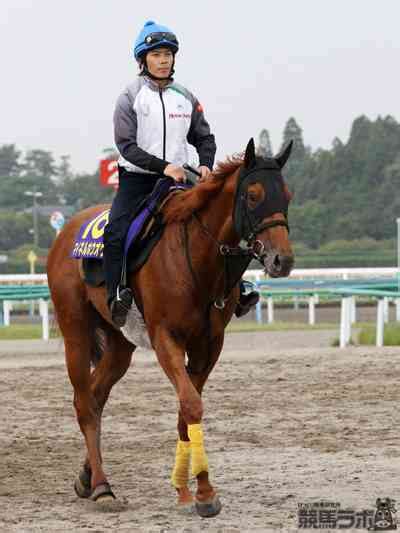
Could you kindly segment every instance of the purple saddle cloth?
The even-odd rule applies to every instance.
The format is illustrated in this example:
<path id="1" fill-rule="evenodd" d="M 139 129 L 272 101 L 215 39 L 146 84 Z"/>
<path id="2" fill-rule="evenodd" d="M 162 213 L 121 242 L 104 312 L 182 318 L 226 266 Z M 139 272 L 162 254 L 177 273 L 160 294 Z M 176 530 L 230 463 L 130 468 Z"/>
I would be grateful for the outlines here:
<path id="1" fill-rule="evenodd" d="M 186 190 L 192 186 L 191 184 L 177 185 L 175 181 L 171 178 L 161 178 L 156 184 L 152 192 L 144 201 L 140 207 L 139 211 L 130 224 L 127 234 L 124 247 L 124 255 L 126 256 L 131 246 L 142 232 L 148 223 L 157 213 L 160 204 L 170 192 L 180 190 Z M 78 259 L 85 258 L 102 259 L 104 246 L 103 239 L 104 229 L 108 222 L 110 209 L 104 211 L 82 224 L 72 250 L 71 256 Z"/>

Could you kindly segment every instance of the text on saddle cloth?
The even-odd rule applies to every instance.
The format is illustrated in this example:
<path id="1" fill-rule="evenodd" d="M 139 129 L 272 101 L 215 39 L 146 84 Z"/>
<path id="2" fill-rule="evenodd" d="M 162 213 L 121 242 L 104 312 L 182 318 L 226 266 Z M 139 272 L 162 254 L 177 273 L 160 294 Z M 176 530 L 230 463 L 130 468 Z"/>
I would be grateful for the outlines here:
<path id="1" fill-rule="evenodd" d="M 153 191 L 146 199 L 136 217 L 132 220 L 127 233 L 124 249 L 124 254 L 127 255 L 130 247 L 146 226 L 158 212 L 161 204 L 171 192 L 175 192 L 188 189 L 191 185 L 177 185 L 175 181 L 171 178 L 163 178 L 157 182 Z M 72 257 L 77 259 L 84 258 L 102 259 L 104 246 L 103 238 L 104 234 L 104 229 L 108 222 L 109 218 L 110 210 L 108 209 L 98 214 L 92 219 L 86 221 L 81 227 L 71 253 Z"/>

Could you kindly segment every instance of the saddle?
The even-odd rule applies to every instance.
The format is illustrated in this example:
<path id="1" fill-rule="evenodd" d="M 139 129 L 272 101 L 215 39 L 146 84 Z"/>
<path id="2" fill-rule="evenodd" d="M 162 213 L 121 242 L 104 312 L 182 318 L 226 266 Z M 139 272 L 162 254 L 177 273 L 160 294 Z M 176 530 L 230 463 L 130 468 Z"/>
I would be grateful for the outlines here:
<path id="1" fill-rule="evenodd" d="M 193 186 L 192 184 L 178 184 L 171 178 L 161 178 L 156 184 L 153 190 L 139 206 L 133 216 L 125 239 L 123 264 L 126 275 L 139 270 L 147 260 L 155 246 L 162 236 L 165 227 L 162 216 L 162 208 L 168 202 L 172 195 L 179 193 Z M 104 245 L 103 241 L 104 229 L 107 224 L 110 210 L 108 209 L 88 220 L 81 226 L 71 254 L 72 257 L 80 260 L 80 272 L 83 279 L 87 284 L 93 287 L 101 286 L 105 281 L 105 275 L 103 265 L 103 253 Z"/>

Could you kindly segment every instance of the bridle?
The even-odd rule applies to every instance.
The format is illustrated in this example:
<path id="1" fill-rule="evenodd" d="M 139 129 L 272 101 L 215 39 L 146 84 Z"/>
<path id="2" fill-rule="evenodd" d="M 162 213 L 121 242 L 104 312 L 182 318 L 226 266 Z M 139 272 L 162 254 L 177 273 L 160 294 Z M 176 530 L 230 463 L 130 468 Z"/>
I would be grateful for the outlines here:
<path id="1" fill-rule="evenodd" d="M 285 216 L 283 220 L 272 220 L 266 221 L 262 220 L 254 224 L 250 216 L 247 199 L 247 193 L 242 193 L 238 199 L 239 182 L 235 196 L 235 203 L 240 201 L 240 209 L 243 213 L 248 226 L 251 230 L 245 235 L 239 235 L 241 239 L 238 246 L 231 246 L 225 243 L 220 242 L 201 221 L 195 212 L 192 214 L 192 218 L 196 221 L 203 231 L 215 244 L 218 248 L 220 255 L 224 257 L 235 256 L 239 256 L 253 258 L 257 260 L 263 265 L 263 261 L 267 252 L 263 243 L 257 239 L 257 235 L 268 229 L 280 226 L 284 227 L 290 232 L 287 215 L 287 210 L 281 213 Z M 201 175 L 199 172 L 188 164 L 184 164 L 182 168 L 200 177 Z M 240 183 L 248 178 L 255 170 L 252 169 L 239 177 Z M 257 171 L 271 169 L 265 168 L 258 168 Z M 234 214 L 236 210 L 234 205 Z"/>
<path id="2" fill-rule="evenodd" d="M 223 288 L 221 297 L 216 296 L 213 300 L 213 305 L 219 309 L 223 309 L 229 297 L 230 293 L 240 279 L 243 272 L 241 272 L 239 277 L 236 275 L 229 275 L 230 270 L 229 266 L 234 260 L 234 258 L 243 258 L 243 262 L 247 262 L 247 266 L 251 259 L 255 259 L 265 266 L 265 262 L 268 256 L 268 251 L 262 241 L 257 239 L 257 235 L 268 229 L 280 226 L 285 227 L 289 233 L 289 227 L 287 219 L 287 211 L 275 211 L 284 215 L 284 220 L 260 220 L 254 223 L 250 214 L 247 201 L 247 193 L 243 192 L 238 194 L 240 185 L 255 170 L 251 170 L 243 174 L 239 179 L 235 196 L 234 217 L 237 216 L 236 203 L 239 202 L 239 210 L 243 215 L 245 222 L 245 227 L 250 229 L 244 234 L 238 235 L 241 239 L 238 246 L 232 246 L 217 239 L 200 219 L 195 211 L 193 212 L 190 220 L 195 221 L 202 231 L 215 245 L 218 251 L 219 256 L 223 258 Z M 183 236 L 185 253 L 189 269 L 193 280 L 197 288 L 201 291 L 201 285 L 194 270 L 189 250 L 189 246 L 188 221 L 183 224 Z M 184 168 L 198 175 L 200 175 L 197 171 L 188 165 L 184 165 Z"/>

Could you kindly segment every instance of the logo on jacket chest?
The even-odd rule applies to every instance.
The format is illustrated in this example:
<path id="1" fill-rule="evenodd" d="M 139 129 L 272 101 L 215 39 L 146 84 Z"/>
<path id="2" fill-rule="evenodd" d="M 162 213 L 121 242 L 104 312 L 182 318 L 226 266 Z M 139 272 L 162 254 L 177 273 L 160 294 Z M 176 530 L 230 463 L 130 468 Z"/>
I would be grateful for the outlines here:
<path id="1" fill-rule="evenodd" d="M 191 114 L 187 113 L 174 113 L 170 112 L 168 115 L 168 118 L 172 119 L 187 118 L 191 119 Z"/>
<path id="2" fill-rule="evenodd" d="M 168 114 L 168 118 L 172 119 L 187 118 L 191 119 L 191 114 L 189 113 L 185 113 L 185 110 L 183 105 L 182 104 L 178 104 L 176 107 L 176 112 L 169 112 Z"/>

